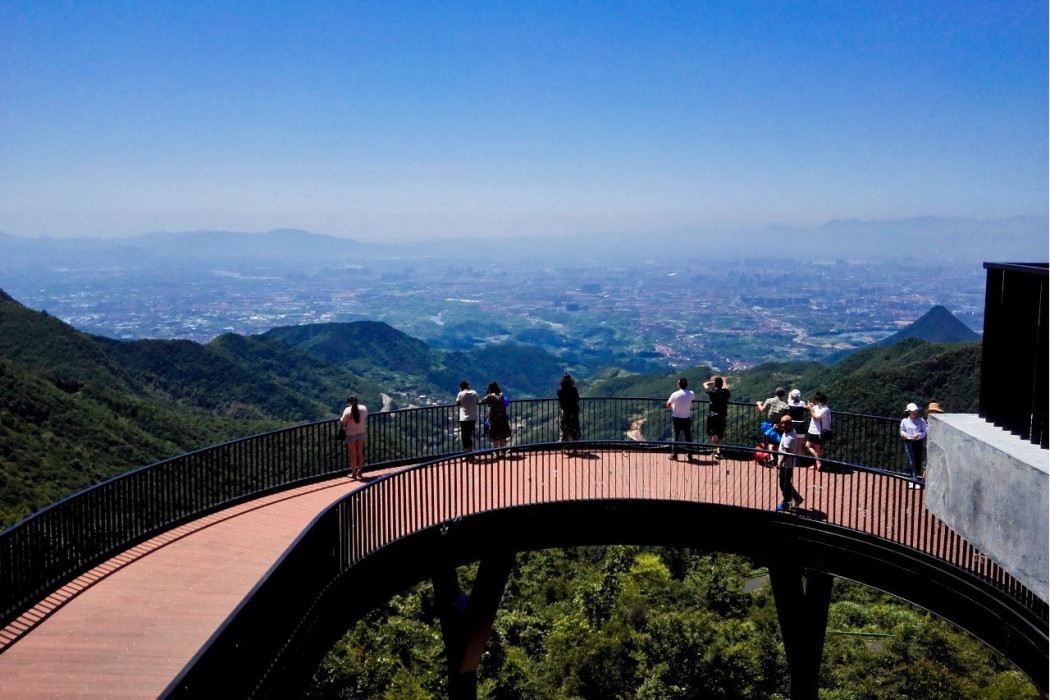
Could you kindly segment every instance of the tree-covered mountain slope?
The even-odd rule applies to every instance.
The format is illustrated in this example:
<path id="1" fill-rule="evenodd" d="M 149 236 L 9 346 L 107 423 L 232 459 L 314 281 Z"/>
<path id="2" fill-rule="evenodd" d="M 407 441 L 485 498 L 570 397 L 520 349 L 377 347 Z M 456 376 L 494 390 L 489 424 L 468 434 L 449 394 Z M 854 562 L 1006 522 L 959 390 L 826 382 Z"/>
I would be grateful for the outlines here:
<path id="1" fill-rule="evenodd" d="M 62 321 L 47 314 L 27 308 L 0 290 L 0 356 L 79 383 L 96 383 L 129 388 L 119 364 L 110 359 L 100 345 L 98 337 L 77 330 Z"/>
<path id="2" fill-rule="evenodd" d="M 497 381 L 507 393 L 519 398 L 551 396 L 564 369 L 563 361 L 540 349 L 520 344 L 500 344 L 477 349 L 452 351 L 436 349 L 383 323 L 366 321 L 346 323 L 327 323 L 275 328 L 260 337 L 279 340 L 347 369 L 393 391 L 408 395 L 423 394 L 451 398 L 455 396 L 460 381 L 467 380 L 480 391 L 490 381 Z"/>
<path id="3" fill-rule="evenodd" d="M 978 343 L 931 343 L 911 338 L 890 347 L 878 347 L 860 351 L 830 367 L 818 362 L 768 363 L 726 375 L 733 401 L 752 402 L 769 398 L 778 385 L 787 389 L 799 388 L 806 398 L 819 390 L 827 394 L 833 410 L 888 416 L 899 416 L 907 403 L 914 402 L 924 405 L 936 400 L 944 410 L 954 412 L 976 412 L 979 387 L 981 347 Z M 712 375 L 705 367 L 679 373 L 633 375 L 593 380 L 584 384 L 580 393 L 592 396 L 665 396 L 675 390 L 678 376 L 688 377 L 691 387 L 702 396 L 701 383 Z"/>
<path id="4" fill-rule="evenodd" d="M 0 358 L 0 528 L 83 488 L 138 467 L 199 448 L 276 427 L 276 422 L 233 420 L 201 412 L 188 412 L 167 403 L 133 395 L 122 389 L 95 382 L 80 383 L 50 375 L 5 358 Z"/>

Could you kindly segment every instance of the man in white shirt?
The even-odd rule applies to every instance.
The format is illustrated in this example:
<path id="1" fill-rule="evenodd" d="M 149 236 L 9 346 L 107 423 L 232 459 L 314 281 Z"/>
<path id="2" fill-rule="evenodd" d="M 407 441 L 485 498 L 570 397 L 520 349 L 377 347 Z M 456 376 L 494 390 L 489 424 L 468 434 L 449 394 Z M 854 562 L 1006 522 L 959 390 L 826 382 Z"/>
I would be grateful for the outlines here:
<path id="1" fill-rule="evenodd" d="M 674 432 L 674 442 L 670 456 L 670 460 L 677 460 L 677 444 L 679 440 L 679 436 L 684 434 L 686 443 L 692 443 L 693 439 L 691 426 L 692 422 L 691 414 L 695 393 L 687 388 L 689 382 L 683 377 L 678 380 L 678 390 L 671 394 L 666 404 L 667 408 L 671 409 L 672 420 Z"/>
<path id="2" fill-rule="evenodd" d="M 478 417 L 478 405 L 480 398 L 476 392 L 471 389 L 467 381 L 461 381 L 460 390 L 456 398 L 456 404 L 459 408 L 459 419 L 462 445 L 465 452 L 473 452 L 474 442 L 473 438 Z"/>

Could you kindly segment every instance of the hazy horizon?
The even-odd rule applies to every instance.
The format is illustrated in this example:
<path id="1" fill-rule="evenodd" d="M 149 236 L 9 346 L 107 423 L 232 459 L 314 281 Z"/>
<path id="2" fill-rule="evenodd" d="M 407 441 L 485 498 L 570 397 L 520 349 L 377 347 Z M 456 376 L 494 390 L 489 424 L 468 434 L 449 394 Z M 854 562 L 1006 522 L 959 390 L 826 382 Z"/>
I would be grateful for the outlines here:
<path id="1" fill-rule="evenodd" d="M 0 231 L 23 237 L 123 238 L 154 232 L 302 230 L 366 242 L 400 243 L 432 239 L 662 233 L 701 237 L 706 231 L 939 217 L 991 220 L 1047 216 L 1047 6 L 1023 2 L 760 5 L 697 3 L 559 5 L 467 2 L 438 8 L 404 1 L 368 6 L 278 3 L 250 8 L 191 1 L 172 6 L 12 3 L 0 4 L 0 36 L 6 59 L 0 67 L 0 145 Z"/>

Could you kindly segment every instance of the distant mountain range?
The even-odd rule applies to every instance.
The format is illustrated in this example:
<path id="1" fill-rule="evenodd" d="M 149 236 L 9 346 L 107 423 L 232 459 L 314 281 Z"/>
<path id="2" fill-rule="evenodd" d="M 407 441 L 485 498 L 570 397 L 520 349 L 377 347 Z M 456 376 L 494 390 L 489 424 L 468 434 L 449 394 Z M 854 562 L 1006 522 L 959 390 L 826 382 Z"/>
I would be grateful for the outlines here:
<path id="1" fill-rule="evenodd" d="M 536 236 L 505 239 L 434 239 L 400 244 L 364 242 L 288 229 L 257 233 L 206 231 L 182 233 L 153 233 L 122 239 L 87 239 L 26 238 L 0 233 L 0 273 L 5 269 L 111 267 L 202 266 L 227 268 L 284 267 L 307 263 L 351 264 L 355 261 L 454 259 L 469 251 L 472 259 L 504 260 L 511 256 L 522 261 L 623 263 L 668 249 L 683 257 L 746 259 L 780 247 L 786 237 L 795 244 L 791 250 L 806 259 L 883 260 L 899 258 L 930 262 L 1043 261 L 1048 257 L 1047 232 L 1050 220 L 1031 216 L 992 220 L 928 217 L 885 221 L 836 220 L 817 226 L 711 227 L 656 233 L 611 232 L 568 236 Z"/>

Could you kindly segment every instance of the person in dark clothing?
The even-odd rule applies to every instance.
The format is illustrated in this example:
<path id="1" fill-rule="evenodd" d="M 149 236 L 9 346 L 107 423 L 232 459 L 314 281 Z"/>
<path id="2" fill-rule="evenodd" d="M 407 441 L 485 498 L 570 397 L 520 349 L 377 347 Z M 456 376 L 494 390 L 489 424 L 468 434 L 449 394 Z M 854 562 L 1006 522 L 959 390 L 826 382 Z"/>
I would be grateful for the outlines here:
<path id="1" fill-rule="evenodd" d="M 703 388 L 709 398 L 709 407 L 707 421 L 707 427 L 708 441 L 713 445 L 718 445 L 724 438 L 726 419 L 728 411 L 728 403 L 731 396 L 723 377 L 719 376 L 714 376 L 709 380 L 703 383 Z M 720 451 L 716 448 L 714 455 L 716 459 L 721 457 Z"/>
<path id="2" fill-rule="evenodd" d="M 507 410 L 508 402 L 497 382 L 493 381 L 488 384 L 486 395 L 480 401 L 488 407 L 488 428 L 493 447 L 506 447 L 511 431 Z"/>
<path id="3" fill-rule="evenodd" d="M 798 455 L 801 450 L 801 442 L 793 427 L 790 415 L 785 415 L 780 418 L 775 428 L 780 434 L 780 441 L 777 454 L 778 460 L 779 484 L 782 496 L 781 504 L 777 508 L 778 512 L 799 507 L 803 501 L 802 497 L 793 486 L 793 469 L 797 465 Z"/>
<path id="4" fill-rule="evenodd" d="M 565 373 L 559 383 L 557 394 L 559 402 L 559 417 L 560 441 L 565 442 L 577 441 L 581 440 L 579 393 L 571 374 Z"/>

